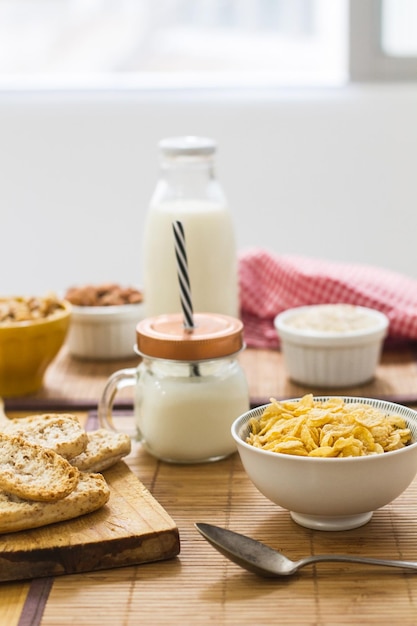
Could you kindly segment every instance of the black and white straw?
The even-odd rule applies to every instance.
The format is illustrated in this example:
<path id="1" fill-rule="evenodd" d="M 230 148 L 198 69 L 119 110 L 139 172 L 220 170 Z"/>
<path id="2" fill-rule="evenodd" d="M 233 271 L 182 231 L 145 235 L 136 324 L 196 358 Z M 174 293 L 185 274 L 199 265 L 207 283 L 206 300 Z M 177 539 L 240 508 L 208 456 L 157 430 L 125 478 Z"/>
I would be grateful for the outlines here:
<path id="1" fill-rule="evenodd" d="M 181 221 L 176 221 L 172 223 L 173 227 L 175 242 L 175 252 L 177 264 L 177 271 L 180 289 L 180 296 L 182 309 L 184 317 L 184 327 L 189 330 L 194 329 L 193 308 L 191 294 L 191 289 L 188 268 L 184 228 Z"/>

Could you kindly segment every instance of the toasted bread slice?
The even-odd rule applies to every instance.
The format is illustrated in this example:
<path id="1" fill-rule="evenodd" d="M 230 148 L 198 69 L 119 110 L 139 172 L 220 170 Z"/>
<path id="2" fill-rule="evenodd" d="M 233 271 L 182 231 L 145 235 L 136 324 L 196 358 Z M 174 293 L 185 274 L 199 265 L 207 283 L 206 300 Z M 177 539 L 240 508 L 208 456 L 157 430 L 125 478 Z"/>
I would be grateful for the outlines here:
<path id="1" fill-rule="evenodd" d="M 97 430 L 88 432 L 88 443 L 84 452 L 69 461 L 81 471 L 99 472 L 109 468 L 122 458 L 129 454 L 131 450 L 131 440 L 129 436 L 123 433 L 118 433 L 104 429 Z"/>
<path id="2" fill-rule="evenodd" d="M 77 484 L 80 472 L 65 459 L 54 451 L 32 443 L 18 435 L 10 435 L 0 432 L 0 489 L 24 499 L 39 501 L 55 501 L 63 498 L 73 491 Z"/>
<path id="3" fill-rule="evenodd" d="M 75 518 L 94 511 L 102 507 L 109 500 L 110 490 L 102 474 L 90 474 L 86 473 L 81 475 L 76 488 L 66 497 L 56 502 L 36 502 L 25 500 L 5 492 L 0 492 L 0 533 L 6 533 L 37 528 L 43 526 Z"/>
<path id="4" fill-rule="evenodd" d="M 69 414 L 52 414 L 33 415 L 21 418 L 9 419 L 4 421 L 0 421 L 0 431 L 13 435 L 20 435 L 30 442 L 38 444 L 53 450 L 62 456 L 68 459 L 78 455 L 86 448 L 88 441 L 87 435 L 76 416 Z"/>

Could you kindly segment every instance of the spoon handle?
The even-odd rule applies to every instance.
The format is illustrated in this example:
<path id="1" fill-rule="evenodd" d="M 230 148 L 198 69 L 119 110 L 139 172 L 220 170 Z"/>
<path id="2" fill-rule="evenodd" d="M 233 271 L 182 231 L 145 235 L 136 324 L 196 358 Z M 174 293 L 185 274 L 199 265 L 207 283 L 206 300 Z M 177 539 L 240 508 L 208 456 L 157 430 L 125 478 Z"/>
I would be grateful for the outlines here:
<path id="1" fill-rule="evenodd" d="M 311 564 L 321 562 L 345 562 L 367 564 L 371 565 L 404 568 L 417 570 L 417 561 L 408 561 L 396 560 L 382 559 L 367 557 L 362 557 L 346 555 L 333 554 L 335 555 L 326 554 L 322 555 L 315 555 L 304 558 L 297 562 L 297 566 L 300 567 Z"/>

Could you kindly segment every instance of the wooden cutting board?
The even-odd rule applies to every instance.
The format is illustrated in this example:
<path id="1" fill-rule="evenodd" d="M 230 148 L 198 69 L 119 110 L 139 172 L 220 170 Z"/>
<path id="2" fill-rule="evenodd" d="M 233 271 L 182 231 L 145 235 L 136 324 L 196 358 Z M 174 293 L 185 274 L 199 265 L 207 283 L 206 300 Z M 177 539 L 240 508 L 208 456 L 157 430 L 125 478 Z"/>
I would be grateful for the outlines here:
<path id="1" fill-rule="evenodd" d="M 75 519 L 31 530 L 0 535 L 0 581 L 9 581 L 92 571 L 151 562 L 175 557 L 180 551 L 179 533 L 175 523 L 123 461 L 103 473 L 110 487 L 111 494 L 108 503 L 100 510 Z"/>

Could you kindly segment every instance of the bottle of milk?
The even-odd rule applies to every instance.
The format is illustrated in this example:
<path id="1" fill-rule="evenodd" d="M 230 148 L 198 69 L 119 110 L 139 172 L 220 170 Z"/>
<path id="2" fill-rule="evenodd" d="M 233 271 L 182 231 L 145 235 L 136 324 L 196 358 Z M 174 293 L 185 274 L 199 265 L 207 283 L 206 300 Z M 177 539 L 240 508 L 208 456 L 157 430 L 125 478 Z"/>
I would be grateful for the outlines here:
<path id="1" fill-rule="evenodd" d="M 236 243 L 231 215 L 221 186 L 214 173 L 216 144 L 212 139 L 190 136 L 164 139 L 159 143 L 160 159 L 160 176 L 151 200 L 144 232 L 143 285 L 146 316 L 181 312 L 172 224 L 176 219 L 183 223 L 185 234 L 192 299 L 194 311 L 219 313 L 239 317 Z"/>

